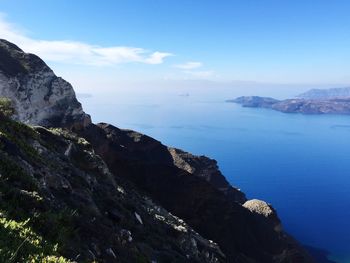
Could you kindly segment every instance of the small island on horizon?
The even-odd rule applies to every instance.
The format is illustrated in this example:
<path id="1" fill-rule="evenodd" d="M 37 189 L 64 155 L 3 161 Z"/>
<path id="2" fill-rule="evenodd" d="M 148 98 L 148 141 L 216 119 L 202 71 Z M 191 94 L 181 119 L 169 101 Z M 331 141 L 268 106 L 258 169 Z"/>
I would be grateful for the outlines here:
<path id="1" fill-rule="evenodd" d="M 265 108 L 287 113 L 316 114 L 350 114 L 350 87 L 344 88 L 318 89 L 313 89 L 299 95 L 292 99 L 278 100 L 270 97 L 250 96 L 243 96 L 230 100 L 225 101 L 239 104 L 244 107 L 261 108 Z"/>

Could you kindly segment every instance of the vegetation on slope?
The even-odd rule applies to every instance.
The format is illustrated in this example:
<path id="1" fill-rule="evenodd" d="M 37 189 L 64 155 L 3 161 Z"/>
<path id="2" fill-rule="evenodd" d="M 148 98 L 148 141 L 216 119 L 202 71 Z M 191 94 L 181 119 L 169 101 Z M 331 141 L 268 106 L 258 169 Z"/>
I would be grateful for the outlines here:
<path id="1" fill-rule="evenodd" d="M 23 168 L 16 163 L 14 157 L 19 156 L 25 156 L 28 161 L 40 162 L 40 158 L 36 150 L 26 142 L 30 138 L 38 138 L 38 134 L 30 127 L 17 122 L 12 121 L 7 117 L 13 114 L 10 101 L 6 99 L 0 99 L 0 262 L 70 262 L 61 256 L 59 252 L 61 243 L 63 243 L 64 239 L 60 240 L 60 236 L 64 231 L 65 225 L 59 223 L 64 217 L 47 208 L 41 195 L 36 180 L 26 173 Z M 44 227 L 40 227 L 40 232 L 37 227 L 43 225 L 47 225 L 46 231 Z M 49 223 L 55 224 L 55 228 L 50 228 Z"/>

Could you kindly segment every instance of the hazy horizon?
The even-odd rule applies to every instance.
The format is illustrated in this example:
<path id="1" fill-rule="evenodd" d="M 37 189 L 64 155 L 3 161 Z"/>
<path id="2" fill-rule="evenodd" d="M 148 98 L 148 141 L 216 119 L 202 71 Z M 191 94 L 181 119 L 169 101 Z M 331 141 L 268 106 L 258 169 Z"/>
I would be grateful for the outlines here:
<path id="1" fill-rule="evenodd" d="M 328 88 L 346 86 L 350 84 L 350 74 L 347 70 L 350 66 L 350 55 L 347 51 L 350 41 L 347 26 L 350 22 L 347 12 L 350 6 L 347 1 L 336 1 L 331 4 L 327 1 L 319 1 L 315 4 L 298 1 L 279 2 L 269 1 L 262 3 L 258 1 L 246 2 L 224 1 L 219 4 L 203 0 L 200 4 L 183 2 L 143 1 L 111 2 L 99 5 L 83 1 L 71 1 L 49 2 L 44 1 L 26 2 L 5 0 L 0 3 L 0 36 L 16 44 L 26 52 L 35 53 L 45 60 L 56 73 L 72 83 L 77 91 L 82 92 L 95 89 L 109 91 L 131 86 L 145 87 L 157 83 L 172 88 L 180 81 L 200 80 L 214 82 L 220 86 L 240 82 L 251 82 L 258 86 L 265 86 L 270 83 L 274 86 L 292 85 L 297 88 L 314 87 Z M 210 86 L 208 82 L 202 84 Z"/>

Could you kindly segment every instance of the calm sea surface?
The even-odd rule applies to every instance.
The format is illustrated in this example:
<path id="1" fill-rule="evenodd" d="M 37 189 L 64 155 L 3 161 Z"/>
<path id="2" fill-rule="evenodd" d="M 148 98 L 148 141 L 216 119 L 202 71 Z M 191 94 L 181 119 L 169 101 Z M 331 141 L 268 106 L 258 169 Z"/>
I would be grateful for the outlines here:
<path id="1" fill-rule="evenodd" d="M 160 91 L 156 89 L 147 91 L 126 91 L 101 95 L 95 94 L 90 98 L 81 98 L 85 111 L 91 114 L 94 122 L 109 122 L 121 128 L 130 128 L 154 137 L 165 144 L 184 149 L 193 153 L 206 155 L 217 160 L 221 170 L 230 182 L 244 191 L 249 199 L 256 198 L 268 201 L 276 208 L 286 230 L 304 244 L 328 250 L 334 260 L 341 263 L 350 262 L 350 116 L 313 115 L 285 114 L 269 110 L 244 108 L 224 101 L 240 94 L 226 90 L 222 92 L 216 91 L 191 91 L 187 93 L 180 91 Z"/>

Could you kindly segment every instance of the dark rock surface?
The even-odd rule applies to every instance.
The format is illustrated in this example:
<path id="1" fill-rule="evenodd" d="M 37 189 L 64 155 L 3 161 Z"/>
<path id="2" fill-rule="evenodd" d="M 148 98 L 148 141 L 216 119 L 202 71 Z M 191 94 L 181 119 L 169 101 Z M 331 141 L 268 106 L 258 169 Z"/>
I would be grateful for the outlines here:
<path id="1" fill-rule="evenodd" d="M 233 187 L 230 194 L 218 187 L 216 180 L 207 180 L 221 174 L 216 168 L 216 164 L 208 169 L 207 162 L 212 166 L 214 163 L 205 157 L 197 157 L 184 152 L 166 147 L 159 142 L 149 137 L 133 131 L 119 129 L 111 125 L 102 123 L 97 125 L 92 125 L 81 131 L 80 135 L 92 144 L 96 152 L 105 160 L 111 171 L 121 177 L 131 181 L 140 191 L 145 192 L 169 211 L 183 219 L 191 226 L 204 236 L 218 243 L 226 256 L 229 262 L 312 262 L 306 252 L 290 237 L 275 223 L 280 221 L 274 211 L 272 217 L 265 217 L 239 203 L 245 200 L 244 196 Z M 181 157 L 185 162 L 174 160 L 173 154 L 177 151 Z M 198 172 L 197 176 L 194 171 L 195 167 L 201 167 Z M 201 176 L 200 171 L 212 171 Z M 193 167 L 189 164 L 197 163 Z M 223 180 L 220 176 L 218 181 Z"/>
<path id="2" fill-rule="evenodd" d="M 136 172 L 132 175 L 133 170 L 145 169 L 143 168 L 137 168 L 137 166 L 144 167 L 150 167 L 152 174 L 159 167 L 169 170 L 170 174 L 179 172 L 184 173 L 198 181 L 202 181 L 221 192 L 231 201 L 241 203 L 246 201 L 244 193 L 230 185 L 218 169 L 216 161 L 203 156 L 196 156 L 178 149 L 165 146 L 158 141 L 150 137 L 131 130 L 123 130 L 106 123 L 101 123 L 96 125 L 93 124 L 78 132 L 81 136 L 87 138 L 94 146 L 97 153 L 101 155 L 107 163 L 113 166 L 118 165 L 119 175 L 129 177 L 133 176 L 138 177 L 142 180 L 148 180 L 143 174 L 147 174 L 147 170 L 140 173 Z M 125 174 L 120 172 L 125 170 Z"/>
<path id="3" fill-rule="evenodd" d="M 271 109 L 287 113 L 317 114 L 350 114 L 350 98 L 338 98 L 323 100 L 296 99 L 276 100 L 272 98 L 265 97 L 250 96 L 245 96 L 230 100 L 226 101 L 240 104 L 244 107 L 265 108 Z"/>
<path id="4" fill-rule="evenodd" d="M 174 148 L 168 147 L 168 150 L 171 155 L 173 159 L 173 164 L 177 167 L 188 172 L 193 175 L 201 178 L 208 182 L 217 189 L 224 193 L 230 200 L 240 203 L 244 203 L 246 200 L 245 194 L 238 189 L 230 185 L 222 174 L 217 165 L 216 160 L 211 159 L 205 156 L 196 156 L 190 153 Z"/>

